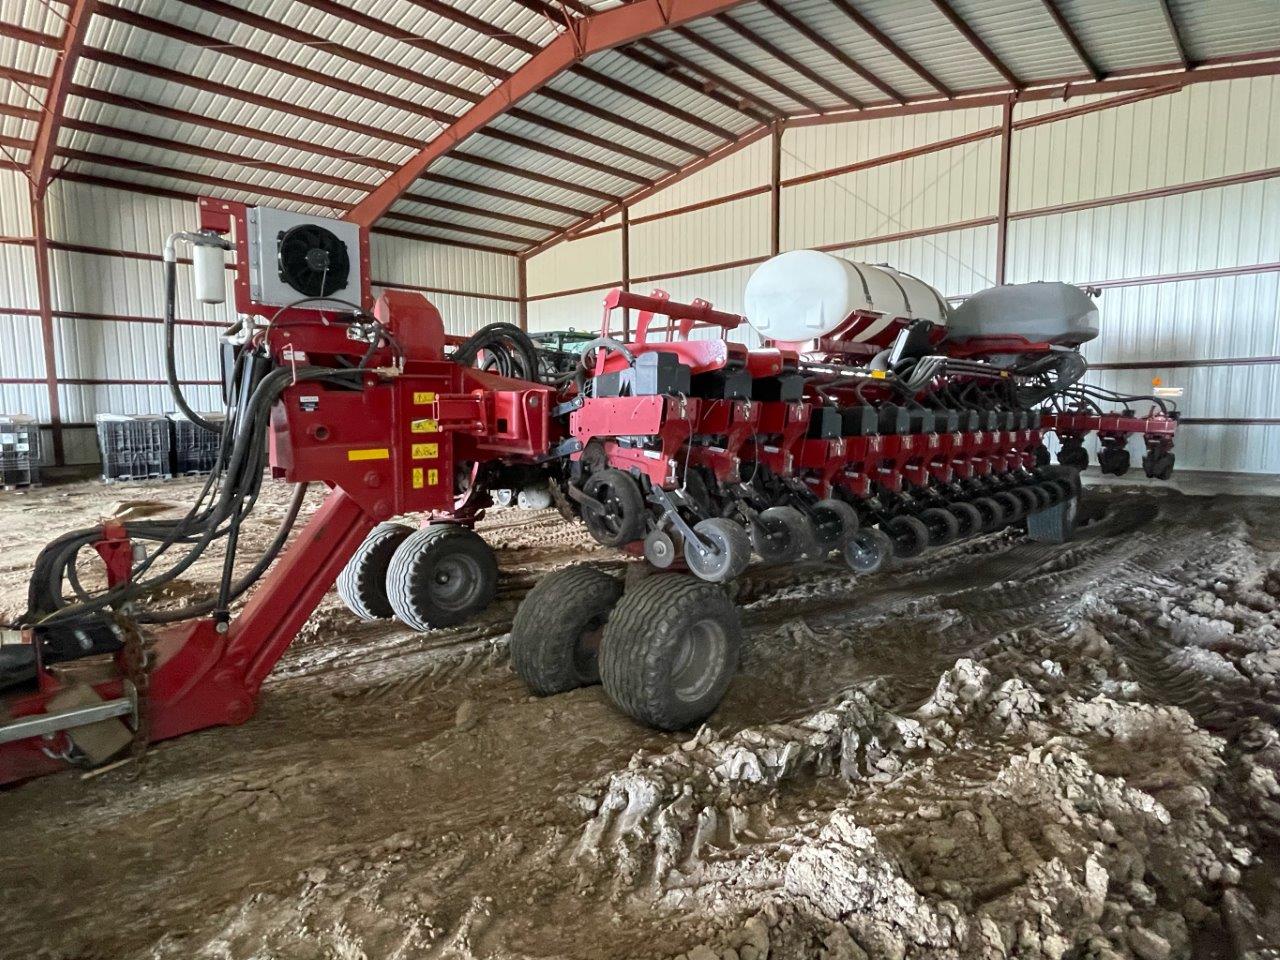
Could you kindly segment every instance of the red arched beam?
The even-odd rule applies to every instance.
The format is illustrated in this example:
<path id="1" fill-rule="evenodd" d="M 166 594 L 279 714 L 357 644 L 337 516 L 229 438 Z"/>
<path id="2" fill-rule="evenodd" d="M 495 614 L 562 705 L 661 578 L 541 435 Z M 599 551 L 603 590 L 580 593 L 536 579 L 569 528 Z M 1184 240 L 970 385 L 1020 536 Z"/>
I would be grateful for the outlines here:
<path id="1" fill-rule="evenodd" d="M 84 46 L 88 26 L 98 5 L 98 0 L 72 0 L 66 18 L 66 26 L 61 43 L 61 51 L 52 75 L 43 106 L 43 115 L 35 139 L 30 159 L 29 170 L 34 197 L 38 200 L 43 197 L 52 174 L 52 162 L 55 152 L 65 102 L 71 88 L 74 72 Z"/>
<path id="2" fill-rule="evenodd" d="M 509 78 L 467 111 L 403 165 L 399 170 L 348 212 L 345 218 L 367 228 L 377 221 L 431 164 L 463 140 L 506 112 L 523 98 L 538 90 L 568 68 L 595 53 L 610 49 L 694 20 L 716 14 L 740 5 L 745 0 L 637 0 L 631 3 L 574 21 L 570 29 L 558 36 L 522 65 Z"/>

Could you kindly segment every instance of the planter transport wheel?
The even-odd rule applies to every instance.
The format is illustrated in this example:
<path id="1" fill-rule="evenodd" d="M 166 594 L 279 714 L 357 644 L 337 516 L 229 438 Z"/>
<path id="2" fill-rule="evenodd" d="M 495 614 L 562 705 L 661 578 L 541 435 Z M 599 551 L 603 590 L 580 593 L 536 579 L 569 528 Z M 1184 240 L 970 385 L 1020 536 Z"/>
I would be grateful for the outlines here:
<path id="1" fill-rule="evenodd" d="M 685 543 L 684 554 L 686 562 L 691 571 L 703 580 L 713 583 L 724 583 L 737 577 L 744 571 L 750 561 L 751 547 L 749 537 L 741 526 L 726 518 L 711 518 L 700 522 L 693 527 L 694 531 L 710 548 L 702 551 L 697 543 L 690 540 Z"/>
<path id="2" fill-rule="evenodd" d="M 933 547 L 939 547 L 954 541 L 959 535 L 959 519 L 947 510 L 939 507 L 931 507 L 922 511 L 919 518 L 924 524 L 928 532 L 928 546 Z"/>
<path id="3" fill-rule="evenodd" d="M 923 553 L 928 544 L 928 530 L 924 523 L 914 516 L 901 515 L 892 518 L 881 525 L 892 540 L 894 556 L 900 559 L 908 559 L 916 557 Z"/>
<path id="4" fill-rule="evenodd" d="M 785 563 L 795 561 L 803 555 L 810 536 L 807 520 L 797 508 L 786 506 L 774 506 L 761 511 L 751 524 L 751 540 L 756 553 L 767 563 Z"/>
<path id="5" fill-rule="evenodd" d="M 1003 528 L 1006 524 L 1005 508 L 992 497 L 982 497 L 973 501 L 973 505 L 979 512 L 982 518 L 981 532 L 986 533 L 994 532 Z"/>
<path id="6" fill-rule="evenodd" d="M 402 542 L 392 558 L 387 575 L 387 594 L 396 617 L 416 631 L 459 624 L 486 608 L 496 594 L 498 570 L 494 553 L 487 543 L 471 529 L 451 524 L 433 524 L 411 534 Z"/>
<path id="7" fill-rule="evenodd" d="M 855 572 L 866 575 L 875 574 L 881 570 L 893 555 L 893 542 L 887 534 L 877 528 L 863 527 L 843 546 L 842 553 L 847 564 Z"/>
<path id="8" fill-rule="evenodd" d="M 825 499 L 817 502 L 812 508 L 811 525 L 814 536 L 820 547 L 829 550 L 839 550 L 855 535 L 859 527 L 859 519 L 856 511 L 850 504 L 834 499 Z"/>
<path id="9" fill-rule="evenodd" d="M 1022 500 L 1009 491 L 997 491 L 992 498 L 998 502 L 1004 511 L 1006 526 L 1015 523 L 1023 518 L 1027 512 Z"/>
<path id="10" fill-rule="evenodd" d="M 983 518 L 981 512 L 973 504 L 966 502 L 954 502 L 947 505 L 947 509 L 956 517 L 958 524 L 958 538 L 965 538 L 973 535 L 981 531 L 983 526 Z"/>
<path id="11" fill-rule="evenodd" d="M 337 580 L 337 592 L 349 610 L 362 620 L 389 619 L 395 614 L 387 595 L 387 574 L 392 558 L 400 544 L 414 532 L 414 528 L 403 523 L 388 522 L 380 524 L 369 534 L 344 567 Z"/>
<path id="12" fill-rule="evenodd" d="M 615 607 L 605 628 L 600 666 L 603 689 L 619 709 L 641 723 L 664 730 L 684 729 L 705 719 L 719 705 L 738 667 L 742 636 L 738 613 L 722 589 L 678 573 L 649 576 L 627 591 Z"/>
<path id="13" fill-rule="evenodd" d="M 582 507 L 583 520 L 591 536 L 604 546 L 619 547 L 644 537 L 645 513 L 644 499 L 638 484 L 630 475 L 613 467 L 591 474 L 584 487 L 584 493 L 601 506 L 585 503 Z"/>
<path id="14" fill-rule="evenodd" d="M 623 591 L 622 583 L 594 566 L 576 565 L 551 573 L 536 584 L 521 603 L 516 613 L 510 634 L 510 652 L 513 669 L 533 694 L 541 696 L 559 693 L 599 682 L 598 654 L 605 623 Z"/>

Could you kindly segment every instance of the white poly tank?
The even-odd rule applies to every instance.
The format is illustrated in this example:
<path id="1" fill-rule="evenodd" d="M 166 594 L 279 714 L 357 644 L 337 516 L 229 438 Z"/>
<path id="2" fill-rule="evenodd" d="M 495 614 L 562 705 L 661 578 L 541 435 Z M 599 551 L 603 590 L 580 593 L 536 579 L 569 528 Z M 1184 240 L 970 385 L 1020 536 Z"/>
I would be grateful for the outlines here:
<path id="1" fill-rule="evenodd" d="M 949 310 L 941 293 L 923 282 L 888 267 L 853 262 L 821 251 L 799 250 L 776 255 L 755 269 L 747 284 L 744 298 L 747 320 L 762 337 L 784 344 L 797 345 L 838 332 L 855 316 L 860 319 L 839 335 L 843 340 L 888 343 L 899 328 L 921 318 L 945 326 Z"/>

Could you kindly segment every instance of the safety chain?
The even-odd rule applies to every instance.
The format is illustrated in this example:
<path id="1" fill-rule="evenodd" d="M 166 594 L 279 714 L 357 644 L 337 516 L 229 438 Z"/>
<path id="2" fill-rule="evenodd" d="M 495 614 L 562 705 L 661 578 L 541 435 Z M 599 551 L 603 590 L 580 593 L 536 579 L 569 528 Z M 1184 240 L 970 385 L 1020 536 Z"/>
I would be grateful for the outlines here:
<path id="1" fill-rule="evenodd" d="M 133 686 L 137 707 L 136 725 L 129 753 L 135 761 L 135 776 L 138 770 L 149 741 L 150 725 L 149 687 L 150 675 L 149 654 L 144 645 L 143 639 L 135 621 L 119 613 L 115 618 L 116 623 L 123 635 L 124 643 L 121 653 L 121 661 L 125 678 Z"/>

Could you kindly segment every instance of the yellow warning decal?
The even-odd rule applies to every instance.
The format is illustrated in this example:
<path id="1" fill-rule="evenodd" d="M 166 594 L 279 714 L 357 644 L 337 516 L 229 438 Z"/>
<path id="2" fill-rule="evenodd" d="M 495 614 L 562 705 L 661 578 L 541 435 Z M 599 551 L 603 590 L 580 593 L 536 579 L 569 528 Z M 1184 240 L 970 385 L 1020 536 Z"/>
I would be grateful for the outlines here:
<path id="1" fill-rule="evenodd" d="M 413 402 L 417 405 L 422 405 L 434 403 L 437 395 L 433 392 L 417 391 L 413 395 Z"/>
<path id="2" fill-rule="evenodd" d="M 437 443 L 421 443 L 412 445 L 411 453 L 412 459 L 436 459 L 439 455 Z"/>
<path id="3" fill-rule="evenodd" d="M 439 471 L 435 469 L 431 469 L 427 471 L 427 483 L 431 486 L 435 486 L 439 484 Z"/>
<path id="4" fill-rule="evenodd" d="M 413 468 L 412 473 L 412 487 L 415 489 L 421 489 L 424 485 L 424 472 L 422 468 Z"/>
<path id="5" fill-rule="evenodd" d="M 411 424 L 411 432 L 416 433 L 434 433 L 439 432 L 438 421 L 430 419 L 424 419 L 422 420 L 414 420 Z"/>
<path id="6" fill-rule="evenodd" d="M 349 450 L 346 457 L 350 461 L 386 460 L 390 458 L 390 452 L 388 448 L 367 448 L 369 449 Z"/>
<path id="7" fill-rule="evenodd" d="M 879 379 L 884 379 L 886 376 L 886 372 L 882 370 L 873 370 L 870 374 L 872 378 Z"/>

